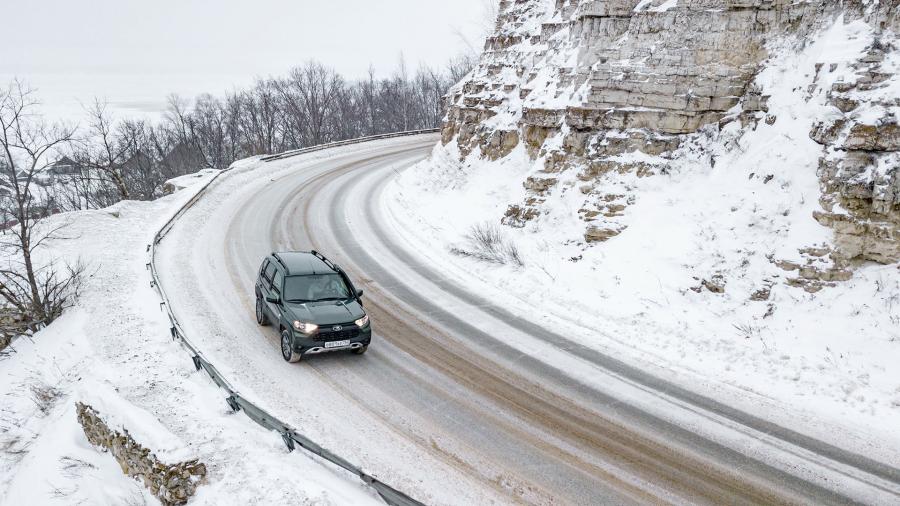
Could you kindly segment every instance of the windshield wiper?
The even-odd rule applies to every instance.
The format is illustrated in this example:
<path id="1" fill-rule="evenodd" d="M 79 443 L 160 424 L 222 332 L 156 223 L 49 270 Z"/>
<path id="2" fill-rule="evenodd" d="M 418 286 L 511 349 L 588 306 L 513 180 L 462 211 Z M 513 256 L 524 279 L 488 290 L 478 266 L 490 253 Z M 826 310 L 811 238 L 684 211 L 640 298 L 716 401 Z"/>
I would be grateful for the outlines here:
<path id="1" fill-rule="evenodd" d="M 292 303 L 305 303 L 314 302 L 313 300 L 299 299 L 291 299 L 293 300 L 288 300 L 285 302 Z"/>
<path id="2" fill-rule="evenodd" d="M 331 297 L 329 298 L 325 298 L 319 299 L 315 302 L 330 301 L 344 301 L 349 299 L 346 297 Z"/>

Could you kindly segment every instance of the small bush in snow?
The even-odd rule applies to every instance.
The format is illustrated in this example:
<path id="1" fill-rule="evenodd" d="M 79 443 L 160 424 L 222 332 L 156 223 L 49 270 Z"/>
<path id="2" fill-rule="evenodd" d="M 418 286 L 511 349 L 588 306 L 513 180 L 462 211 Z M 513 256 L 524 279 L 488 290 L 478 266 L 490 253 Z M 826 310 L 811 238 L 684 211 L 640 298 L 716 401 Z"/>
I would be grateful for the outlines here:
<path id="1" fill-rule="evenodd" d="M 57 400 L 62 396 L 62 391 L 54 386 L 40 379 L 35 379 L 29 386 L 29 394 L 31 399 L 42 415 L 47 415 L 55 405 Z"/>
<path id="2" fill-rule="evenodd" d="M 488 223 L 474 225 L 467 234 L 464 244 L 450 249 L 454 254 L 465 256 L 492 263 L 522 267 L 524 263 L 516 245 L 504 235 L 503 231 L 496 225 Z"/>

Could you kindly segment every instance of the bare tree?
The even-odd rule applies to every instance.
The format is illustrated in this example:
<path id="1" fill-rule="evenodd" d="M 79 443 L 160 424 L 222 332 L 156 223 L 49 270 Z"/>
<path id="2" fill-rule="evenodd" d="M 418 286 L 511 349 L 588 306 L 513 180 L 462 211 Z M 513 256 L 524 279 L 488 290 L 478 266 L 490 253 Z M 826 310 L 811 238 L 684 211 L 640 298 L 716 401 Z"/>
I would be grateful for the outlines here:
<path id="1" fill-rule="evenodd" d="M 366 80 L 361 82 L 358 86 L 361 91 L 360 96 L 362 101 L 361 106 L 361 111 L 364 116 L 363 120 L 366 134 L 371 136 L 377 134 L 379 112 L 377 102 L 377 87 L 374 67 L 370 65 Z"/>
<path id="2" fill-rule="evenodd" d="M 4 229 L 2 245 L 11 255 L 7 265 L 0 266 L 0 299 L 17 314 L 21 327 L 17 331 L 46 324 L 58 317 L 70 301 L 79 279 L 80 268 L 59 271 L 51 265 L 42 267 L 35 264 L 34 253 L 42 244 L 56 235 L 60 227 L 45 227 L 41 222 L 55 210 L 52 200 L 36 183 L 48 167 L 50 155 L 72 140 L 76 129 L 59 124 L 47 124 L 36 111 L 37 102 L 32 91 L 21 81 L 16 80 L 5 90 L 0 91 L 0 149 L 2 153 L 0 184 L 5 190 L 2 205 L 5 215 L 11 218 Z"/>
<path id="3" fill-rule="evenodd" d="M 161 187 L 166 179 L 162 173 L 159 164 L 159 160 L 153 156 L 154 144 L 153 140 L 155 133 L 153 127 L 146 120 L 126 120 L 119 123 L 116 129 L 119 144 L 127 147 L 123 159 L 122 173 L 131 199 L 139 200 L 150 200 L 161 196 Z"/>
<path id="4" fill-rule="evenodd" d="M 102 180 L 110 182 L 117 191 L 118 200 L 126 200 L 132 197 L 126 183 L 124 171 L 127 157 L 133 150 L 131 137 L 126 135 L 117 135 L 114 131 L 113 120 L 107 112 L 107 104 L 96 99 L 94 103 L 88 110 L 88 136 L 80 142 L 75 154 L 75 161 L 90 172 L 85 177 L 93 177 L 94 173 Z"/>
<path id="5" fill-rule="evenodd" d="M 283 112 L 278 102 L 278 93 L 272 80 L 258 80 L 253 88 L 241 94 L 241 108 L 237 111 L 240 116 L 239 121 L 242 134 L 245 138 L 245 151 L 247 155 L 269 154 L 273 153 L 280 147 L 279 132 Z"/>
<path id="6" fill-rule="evenodd" d="M 310 61 L 302 67 L 294 68 L 285 79 L 275 81 L 275 85 L 281 95 L 292 122 L 299 134 L 299 146 L 320 144 L 332 140 L 327 129 L 329 117 L 333 112 L 344 83 L 343 79 L 334 70 L 314 61 Z"/>

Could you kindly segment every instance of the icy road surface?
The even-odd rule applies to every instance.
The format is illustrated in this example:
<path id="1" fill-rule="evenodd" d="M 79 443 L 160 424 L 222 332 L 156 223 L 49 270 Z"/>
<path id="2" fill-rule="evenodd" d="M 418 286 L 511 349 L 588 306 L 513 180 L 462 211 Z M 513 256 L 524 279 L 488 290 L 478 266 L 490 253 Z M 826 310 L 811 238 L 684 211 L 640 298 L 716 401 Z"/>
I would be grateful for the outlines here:
<path id="1" fill-rule="evenodd" d="M 384 184 L 399 171 L 426 157 L 437 138 L 432 135 L 373 142 L 274 162 L 245 164 L 220 179 L 162 243 L 159 261 L 162 279 L 186 332 L 241 392 L 317 441 L 369 470 L 381 479 L 429 504 L 535 503 L 539 504 L 666 503 L 734 504 L 783 503 L 845 504 L 851 502 L 886 504 L 900 502 L 900 469 L 807 437 L 669 383 L 595 351 L 578 346 L 557 333 L 521 319 L 442 277 L 438 269 L 417 260 L 416 252 L 392 238 L 393 231 L 383 223 L 379 201 Z M 262 258 L 271 251 L 317 249 L 345 268 L 361 289 L 376 335 L 367 355 L 333 354 L 287 365 L 279 355 L 277 331 L 255 325 L 253 281 Z"/>

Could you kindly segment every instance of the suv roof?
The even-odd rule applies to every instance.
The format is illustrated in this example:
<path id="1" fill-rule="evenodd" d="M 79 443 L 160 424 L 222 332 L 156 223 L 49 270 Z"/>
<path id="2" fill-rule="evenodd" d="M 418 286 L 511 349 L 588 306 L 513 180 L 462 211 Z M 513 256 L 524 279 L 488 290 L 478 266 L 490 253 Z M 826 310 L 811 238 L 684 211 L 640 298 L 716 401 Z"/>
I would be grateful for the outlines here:
<path id="1" fill-rule="evenodd" d="M 337 267 L 329 260 L 319 253 L 314 250 L 309 252 L 276 252 L 271 255 L 285 267 L 286 275 L 304 275 L 330 273 L 337 272 Z"/>

